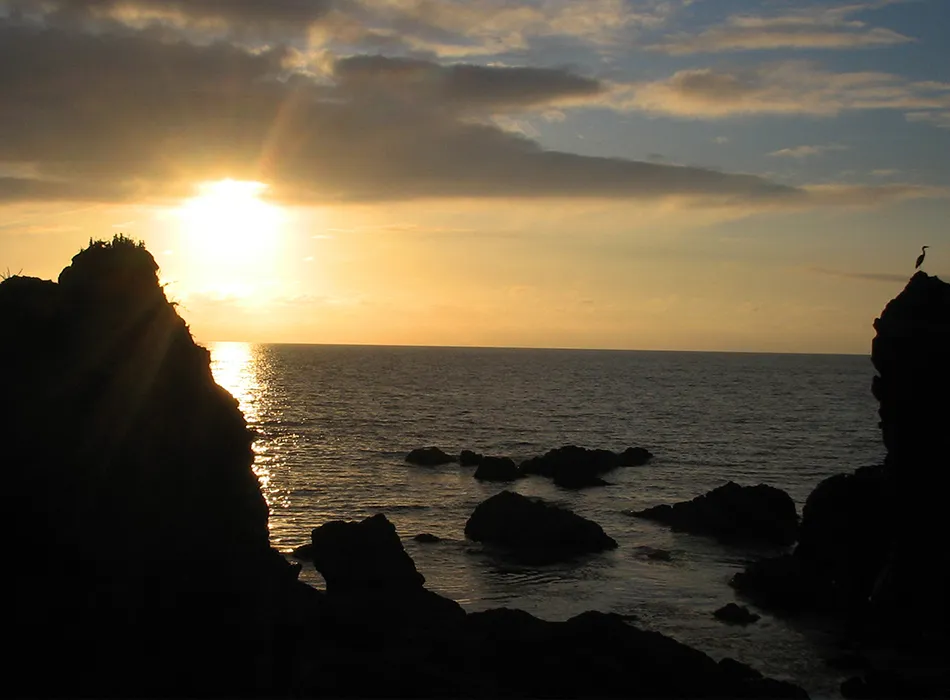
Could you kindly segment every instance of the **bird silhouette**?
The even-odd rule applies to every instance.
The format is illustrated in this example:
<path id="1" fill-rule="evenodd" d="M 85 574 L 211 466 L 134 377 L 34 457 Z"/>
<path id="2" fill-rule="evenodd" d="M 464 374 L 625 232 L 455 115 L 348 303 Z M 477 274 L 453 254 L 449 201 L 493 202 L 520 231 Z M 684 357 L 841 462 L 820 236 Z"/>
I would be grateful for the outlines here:
<path id="1" fill-rule="evenodd" d="M 925 245 L 926 246 L 922 246 L 922 253 L 918 257 L 915 264 L 915 269 L 919 269 L 921 265 L 924 261 L 926 254 L 926 249 L 930 247 Z"/>

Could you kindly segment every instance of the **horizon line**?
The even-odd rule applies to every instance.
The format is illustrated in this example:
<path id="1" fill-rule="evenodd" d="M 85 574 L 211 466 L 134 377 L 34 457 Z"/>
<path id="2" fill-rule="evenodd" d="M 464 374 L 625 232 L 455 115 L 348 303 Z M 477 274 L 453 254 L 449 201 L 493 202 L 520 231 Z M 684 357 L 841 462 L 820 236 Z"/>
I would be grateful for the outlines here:
<path id="1" fill-rule="evenodd" d="M 279 342 L 236 340 L 218 340 L 196 339 L 196 343 L 203 346 L 228 343 L 254 345 L 307 346 L 334 347 L 432 349 L 501 350 L 569 351 L 580 352 L 626 352 L 651 353 L 739 354 L 744 355 L 785 355 L 871 357 L 870 349 L 865 353 L 831 352 L 776 351 L 736 350 L 682 349 L 650 349 L 605 347 L 601 348 L 562 346 L 526 346 L 488 345 L 434 345 L 403 343 L 343 343 L 321 342 Z"/>

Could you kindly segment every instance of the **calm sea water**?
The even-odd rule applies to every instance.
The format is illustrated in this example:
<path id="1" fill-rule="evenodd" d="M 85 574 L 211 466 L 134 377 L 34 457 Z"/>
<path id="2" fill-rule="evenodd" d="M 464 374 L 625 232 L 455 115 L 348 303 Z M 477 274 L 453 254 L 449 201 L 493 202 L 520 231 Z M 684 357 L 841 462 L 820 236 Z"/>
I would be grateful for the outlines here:
<path id="1" fill-rule="evenodd" d="M 258 431 L 256 469 L 271 510 L 271 542 L 284 552 L 308 541 L 311 528 L 333 519 L 359 519 L 381 511 L 394 523 L 429 587 L 473 610 L 502 606 L 519 607 L 546 619 L 563 619 L 589 609 L 637 615 L 641 625 L 668 634 L 717 658 L 730 655 L 772 676 L 798 681 L 817 697 L 832 696 L 842 676 L 826 667 L 821 658 L 830 653 L 829 635 L 811 622 L 781 620 L 761 610 L 764 619 L 746 628 L 725 626 L 710 614 L 735 598 L 727 580 L 752 557 L 772 552 L 723 545 L 706 538 L 681 534 L 623 514 L 624 510 L 689 499 L 731 479 L 743 484 L 767 483 L 787 490 L 800 506 L 815 485 L 829 475 L 880 461 L 883 454 L 870 384 L 873 370 L 868 357 L 655 352 L 273 345 L 211 344 L 214 377 L 237 397 L 250 425 Z M 616 551 L 557 566 L 523 567 L 500 561 L 463 537 L 464 524 L 475 505 L 506 486 L 475 482 L 472 469 L 457 467 L 421 468 L 406 464 L 403 457 L 412 448 L 434 444 L 452 453 L 465 448 L 520 460 L 568 443 L 617 450 L 637 444 L 657 455 L 648 467 L 618 470 L 607 477 L 613 486 L 570 493 L 537 476 L 507 487 L 558 502 L 597 522 L 621 545 Z M 650 561 L 638 548 L 646 546 L 670 550 L 672 562 Z M 446 539 L 439 544 L 416 544 L 410 537 L 426 531 Z M 319 586 L 323 580 L 308 566 L 301 577 Z"/>

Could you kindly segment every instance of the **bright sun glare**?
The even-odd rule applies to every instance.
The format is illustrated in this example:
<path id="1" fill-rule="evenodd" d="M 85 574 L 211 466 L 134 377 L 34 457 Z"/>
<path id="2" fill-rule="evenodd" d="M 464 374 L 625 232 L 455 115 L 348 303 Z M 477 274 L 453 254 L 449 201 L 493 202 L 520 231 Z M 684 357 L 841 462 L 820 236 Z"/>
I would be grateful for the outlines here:
<path id="1" fill-rule="evenodd" d="M 249 296 L 255 293 L 253 281 L 275 252 L 281 220 L 280 209 L 262 200 L 261 195 L 268 189 L 264 183 L 226 180 L 201 184 L 199 195 L 183 203 L 178 212 L 185 245 L 191 262 L 199 269 L 205 290 L 228 296 Z"/>

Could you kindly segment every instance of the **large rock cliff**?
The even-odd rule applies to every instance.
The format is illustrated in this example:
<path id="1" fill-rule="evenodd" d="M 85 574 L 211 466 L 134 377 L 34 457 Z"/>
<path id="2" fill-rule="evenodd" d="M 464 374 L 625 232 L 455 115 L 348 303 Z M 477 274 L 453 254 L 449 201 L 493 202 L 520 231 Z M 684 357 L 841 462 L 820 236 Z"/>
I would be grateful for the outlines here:
<path id="1" fill-rule="evenodd" d="M 125 692 L 135 692 L 135 678 L 158 672 L 173 689 L 182 674 L 200 673 L 188 655 L 204 645 L 203 664 L 230 663 L 234 657 L 219 644 L 228 635 L 210 631 L 215 624 L 233 631 L 255 616 L 264 592 L 286 575 L 286 563 L 269 547 L 267 507 L 252 469 L 252 439 L 235 399 L 213 381 L 207 350 L 197 345 L 158 282 L 156 262 L 144 247 L 118 235 L 113 241 L 93 243 L 74 257 L 57 282 L 14 276 L 0 283 L 0 314 L 4 336 L 0 346 L 0 364 L 5 371 L 0 443 L 4 446 L 8 558 L 16 605 L 11 617 L 26 669 L 30 658 L 58 658 L 65 687 L 46 686 L 55 676 L 38 676 L 34 690 L 104 693 L 112 681 Z M 182 639 L 174 626 L 194 625 L 190 638 Z"/>
<path id="2" fill-rule="evenodd" d="M 945 513 L 950 473 L 950 284 L 919 271 L 876 320 L 871 360 L 878 371 L 871 388 L 880 405 L 880 425 L 887 454 L 884 464 L 830 477 L 817 486 L 805 503 L 798 546 L 791 556 L 757 562 L 733 579 L 734 586 L 764 603 L 795 610 L 816 609 L 845 616 L 901 645 L 930 647 L 947 642 L 950 557 L 945 542 L 950 531 Z"/>

